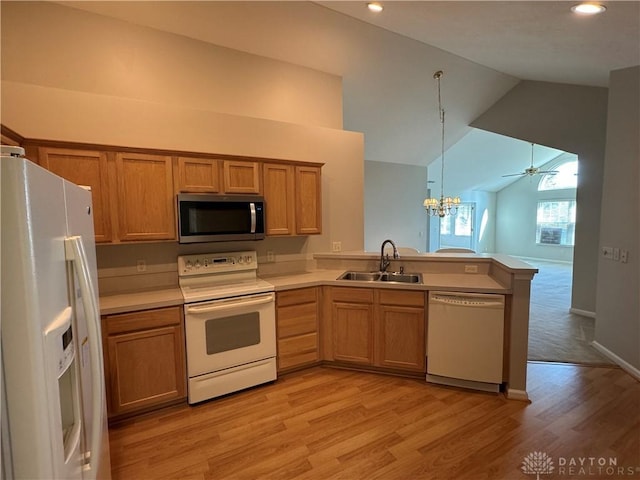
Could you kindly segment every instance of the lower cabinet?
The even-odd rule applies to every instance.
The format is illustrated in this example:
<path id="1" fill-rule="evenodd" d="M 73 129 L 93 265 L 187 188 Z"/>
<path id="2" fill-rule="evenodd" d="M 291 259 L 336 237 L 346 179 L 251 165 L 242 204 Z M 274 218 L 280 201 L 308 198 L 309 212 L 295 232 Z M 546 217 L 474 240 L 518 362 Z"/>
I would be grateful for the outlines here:
<path id="1" fill-rule="evenodd" d="M 129 313 L 104 316 L 102 322 L 105 363 L 105 374 L 107 385 L 107 402 L 109 419 L 140 412 L 181 401 L 186 397 L 186 366 L 184 344 L 184 331 L 183 312 L 181 307 L 177 306 Z"/>
<path id="2" fill-rule="evenodd" d="M 298 368 L 311 365 L 319 362 L 319 341 L 318 324 L 319 302 L 319 287 L 312 287 L 283 291 L 276 294 L 277 354 L 277 362 L 278 374 Z"/>
<path id="3" fill-rule="evenodd" d="M 324 306 L 330 308 L 331 314 L 325 318 L 325 339 L 323 345 L 323 355 L 325 360 L 344 363 L 421 373 L 425 372 L 426 365 L 425 332 L 425 293 L 421 291 L 341 287 L 329 287 L 329 298 Z"/>

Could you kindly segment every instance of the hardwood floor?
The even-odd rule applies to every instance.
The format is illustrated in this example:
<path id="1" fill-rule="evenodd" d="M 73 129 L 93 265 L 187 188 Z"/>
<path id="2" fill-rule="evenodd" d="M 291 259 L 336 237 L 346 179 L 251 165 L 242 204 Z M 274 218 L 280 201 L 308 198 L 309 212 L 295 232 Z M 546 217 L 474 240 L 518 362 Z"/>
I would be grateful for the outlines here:
<path id="1" fill-rule="evenodd" d="M 317 367 L 282 377 L 276 382 L 190 407 L 183 404 L 110 428 L 113 479 L 508 479 L 536 479 L 536 475 L 522 472 L 523 459 L 532 452 L 543 452 L 553 460 L 553 475 L 540 475 L 540 479 L 565 479 L 640 478 L 640 383 L 617 367 L 594 367 L 530 362 L 528 390 L 533 403 L 507 400 L 501 395 L 468 391 L 429 384 L 419 380 Z M 607 470 L 597 471 L 599 460 L 618 462 L 611 476 Z M 589 463 L 592 457 L 597 464 L 580 472 L 580 458 Z M 579 466 L 570 467 L 572 458 Z"/>

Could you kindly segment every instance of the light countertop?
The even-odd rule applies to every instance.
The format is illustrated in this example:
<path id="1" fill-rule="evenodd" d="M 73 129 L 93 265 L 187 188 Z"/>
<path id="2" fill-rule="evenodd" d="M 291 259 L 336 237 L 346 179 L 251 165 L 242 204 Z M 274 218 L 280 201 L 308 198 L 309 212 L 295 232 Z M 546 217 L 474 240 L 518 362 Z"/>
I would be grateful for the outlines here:
<path id="1" fill-rule="evenodd" d="M 383 288 L 425 291 L 432 290 L 439 290 L 465 292 L 510 294 L 510 290 L 488 275 L 450 274 L 441 274 L 423 273 L 423 283 L 415 284 L 380 282 L 371 282 L 336 280 L 345 270 L 318 270 L 316 271 L 274 276 L 262 276 L 261 278 L 274 286 L 276 292 L 299 288 L 327 285 L 367 288 Z M 107 315 L 179 305 L 183 305 L 183 298 L 179 287 L 166 289 L 105 296 L 100 298 L 100 315 Z"/>

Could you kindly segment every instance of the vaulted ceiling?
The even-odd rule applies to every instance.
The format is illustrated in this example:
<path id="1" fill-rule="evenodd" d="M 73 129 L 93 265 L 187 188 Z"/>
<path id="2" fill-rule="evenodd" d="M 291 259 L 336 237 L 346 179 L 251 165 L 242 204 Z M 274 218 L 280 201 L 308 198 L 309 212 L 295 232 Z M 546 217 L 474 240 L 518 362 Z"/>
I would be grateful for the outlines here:
<path id="1" fill-rule="evenodd" d="M 577 16 L 569 10 L 575 2 L 555 1 L 387 1 L 383 12 L 376 15 L 367 10 L 365 2 L 232 1 L 92 2 L 60 3 L 228 47 L 340 75 L 343 79 L 344 129 L 365 132 L 365 160 L 427 165 L 439 157 L 440 141 L 434 71 L 443 70 L 443 101 L 447 114 L 446 144 L 452 155 L 463 159 L 472 155 L 483 159 L 467 175 L 476 181 L 466 187 L 499 188 L 499 183 L 489 181 L 523 169 L 530 165 L 529 144 L 515 139 L 492 138 L 492 134 L 475 132 L 468 125 L 521 80 L 529 80 L 606 87 L 611 70 L 640 64 L 640 1 L 606 1 L 607 12 L 594 17 Z"/>

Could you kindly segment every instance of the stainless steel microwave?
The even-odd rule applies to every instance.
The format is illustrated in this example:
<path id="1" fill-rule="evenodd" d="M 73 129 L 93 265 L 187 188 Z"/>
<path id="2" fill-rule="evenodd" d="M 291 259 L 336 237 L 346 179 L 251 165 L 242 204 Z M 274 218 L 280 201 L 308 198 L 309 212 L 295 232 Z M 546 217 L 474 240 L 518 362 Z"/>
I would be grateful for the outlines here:
<path id="1" fill-rule="evenodd" d="M 264 239 L 265 233 L 264 197 L 258 196 L 213 195 L 207 194 L 179 194 L 177 198 L 178 210 L 179 243 L 213 242 L 220 241 L 255 240 Z"/>

